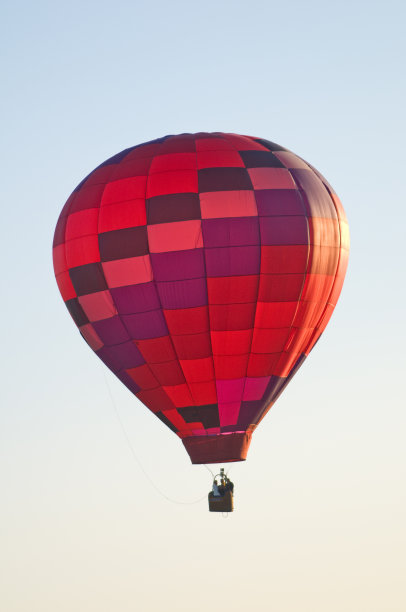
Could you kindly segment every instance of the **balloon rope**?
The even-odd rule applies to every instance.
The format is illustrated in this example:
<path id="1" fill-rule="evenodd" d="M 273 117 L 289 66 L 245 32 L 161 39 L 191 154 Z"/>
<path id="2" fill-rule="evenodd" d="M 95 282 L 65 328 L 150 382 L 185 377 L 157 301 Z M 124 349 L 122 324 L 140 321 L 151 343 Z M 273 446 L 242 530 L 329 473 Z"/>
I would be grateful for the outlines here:
<path id="1" fill-rule="evenodd" d="M 104 370 L 103 371 L 103 375 L 108 391 L 115 414 L 129 449 L 136 463 L 150 484 L 158 494 L 171 503 L 182 505 L 192 505 L 198 503 L 207 498 L 207 495 L 193 501 L 182 501 L 171 498 L 161 491 L 151 478 L 143 466 L 136 453 L 135 452 L 133 445 L 128 435 L 120 415 Z"/>

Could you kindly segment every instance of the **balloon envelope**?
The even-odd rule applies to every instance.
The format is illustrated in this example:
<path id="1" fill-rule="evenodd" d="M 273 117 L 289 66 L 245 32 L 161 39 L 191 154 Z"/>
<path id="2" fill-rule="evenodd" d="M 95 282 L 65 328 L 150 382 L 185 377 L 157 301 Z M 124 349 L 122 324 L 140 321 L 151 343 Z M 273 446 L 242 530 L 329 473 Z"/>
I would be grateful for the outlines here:
<path id="1" fill-rule="evenodd" d="M 330 318 L 342 288 L 348 258 L 349 240 L 345 214 L 335 191 L 313 167 L 283 147 L 263 139 L 224 133 L 200 133 L 170 136 L 129 148 L 101 164 L 79 184 L 67 201 L 58 220 L 54 241 L 54 268 L 59 289 L 69 311 L 86 342 L 140 401 L 181 438 L 194 464 L 245 460 L 252 433 L 314 346 Z"/>

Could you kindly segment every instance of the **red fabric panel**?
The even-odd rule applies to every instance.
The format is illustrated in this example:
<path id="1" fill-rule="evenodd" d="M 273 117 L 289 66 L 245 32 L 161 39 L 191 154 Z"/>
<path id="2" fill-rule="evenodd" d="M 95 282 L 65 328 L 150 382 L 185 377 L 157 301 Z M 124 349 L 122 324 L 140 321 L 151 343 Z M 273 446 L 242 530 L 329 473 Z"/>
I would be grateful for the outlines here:
<path id="1" fill-rule="evenodd" d="M 138 367 L 126 370 L 130 377 L 143 389 L 153 389 L 159 387 L 159 383 L 157 379 L 154 375 L 150 367 L 146 364 Z"/>
<path id="2" fill-rule="evenodd" d="M 73 286 L 68 272 L 63 272 L 56 276 L 56 280 L 62 297 L 65 302 L 73 298 L 77 297 L 77 294 Z"/>
<path id="3" fill-rule="evenodd" d="M 225 138 L 215 137 L 206 138 L 208 137 L 196 137 L 196 152 L 205 151 L 224 151 L 222 150 L 234 151 L 235 149 L 232 143 Z"/>
<path id="4" fill-rule="evenodd" d="M 260 353 L 262 354 L 252 352 L 249 358 L 247 371 L 246 375 L 249 377 L 258 377 L 267 376 L 271 373 L 275 373 L 275 367 L 278 362 L 280 357 L 280 353 Z"/>
<path id="5" fill-rule="evenodd" d="M 128 178 L 136 176 L 147 176 L 150 166 L 151 162 L 153 158 L 149 156 L 144 158 L 140 158 L 130 159 L 132 152 L 123 161 L 123 162 L 116 166 L 114 173 L 114 179 L 117 180 L 124 178 Z"/>
<path id="6" fill-rule="evenodd" d="M 251 344 L 252 334 L 252 329 L 245 329 L 247 330 L 229 331 L 211 331 L 211 339 L 213 355 L 240 355 L 249 353 Z"/>
<path id="7" fill-rule="evenodd" d="M 291 302 L 258 302 L 257 305 L 255 323 L 255 327 L 266 328 L 272 328 L 289 327 L 295 316 L 297 309 L 297 304 L 296 300 Z"/>
<path id="8" fill-rule="evenodd" d="M 101 201 L 101 207 L 113 203 L 139 199 L 144 199 L 145 197 L 147 178 L 146 176 L 136 176 L 118 180 L 117 180 L 107 184 L 103 192 L 103 195 Z"/>
<path id="9" fill-rule="evenodd" d="M 282 353 L 277 363 L 273 368 L 274 375 L 283 378 L 287 378 L 297 361 L 303 353 L 296 353 L 291 351 L 287 351 Z"/>
<path id="10" fill-rule="evenodd" d="M 158 155 L 153 158 L 149 171 L 150 175 L 157 173 L 178 170 L 196 170 L 196 153 L 172 153 L 170 154 Z"/>
<path id="11" fill-rule="evenodd" d="M 213 360 L 211 356 L 205 358 L 185 360 L 180 360 L 180 365 L 183 371 L 184 376 L 189 384 L 192 383 L 204 381 L 214 380 Z"/>
<path id="12" fill-rule="evenodd" d="M 148 198 L 161 195 L 175 193 L 198 193 L 198 179 L 197 170 L 181 170 L 179 171 L 172 171 L 150 175 L 148 180 L 147 195 Z"/>
<path id="13" fill-rule="evenodd" d="M 163 388 L 156 388 L 158 389 L 147 390 L 143 390 L 135 394 L 140 400 L 143 403 L 153 412 L 158 412 L 168 410 L 175 408 L 173 402 L 165 392 Z"/>
<path id="14" fill-rule="evenodd" d="M 309 274 L 306 278 L 305 284 L 303 290 L 302 297 L 303 301 L 314 301 L 324 303 L 326 303 L 332 289 L 334 281 L 334 277 L 329 275 L 317 274 Z"/>
<path id="15" fill-rule="evenodd" d="M 185 378 L 178 360 L 173 361 L 165 362 L 157 364 L 150 364 L 151 369 L 154 374 L 160 385 L 164 386 L 169 385 L 177 385 L 181 384 L 185 382 Z"/>
<path id="16" fill-rule="evenodd" d="M 274 274 L 270 275 L 261 275 L 261 281 L 258 296 L 258 300 L 262 302 L 288 302 L 297 301 L 300 297 L 303 285 L 304 278 L 304 274 Z"/>
<path id="17" fill-rule="evenodd" d="M 65 244 L 61 244 L 54 247 L 53 250 L 53 262 L 55 274 L 56 276 L 63 272 L 67 271 L 67 266 L 65 252 Z"/>
<path id="18" fill-rule="evenodd" d="M 100 210 L 99 227 L 99 232 L 104 232 L 139 226 L 146 224 L 146 214 L 145 199 L 132 199 L 124 202 L 116 203 L 103 206 Z"/>
<path id="19" fill-rule="evenodd" d="M 183 407 L 190 406 L 194 404 L 194 402 L 187 384 L 182 384 L 175 386 L 163 386 L 163 389 L 172 401 L 176 407 Z"/>
<path id="20" fill-rule="evenodd" d="M 301 301 L 298 306 L 294 321 L 295 322 L 295 326 L 300 327 L 306 326 L 311 327 L 315 327 L 320 318 L 324 306 L 322 303 L 318 302 Z"/>
<path id="21" fill-rule="evenodd" d="M 246 304 L 210 305 L 209 309 L 210 319 L 210 327 L 212 331 L 249 329 L 253 326 L 257 304 L 255 303 L 250 303 Z"/>
<path id="22" fill-rule="evenodd" d="M 205 381 L 192 383 L 188 383 L 193 399 L 193 403 L 197 406 L 201 406 L 212 405 L 217 403 L 217 397 L 216 386 L 214 380 L 209 381 Z"/>
<path id="23" fill-rule="evenodd" d="M 225 138 L 232 144 L 235 149 L 242 151 L 254 150 L 258 150 L 267 151 L 268 149 L 263 145 L 256 141 L 252 139 L 252 137 L 242 135 L 232 134 L 224 134 Z"/>
<path id="24" fill-rule="evenodd" d="M 99 184 L 92 184 L 90 176 L 88 180 L 79 191 L 75 192 L 69 211 L 69 214 L 73 214 L 79 211 L 87 209 L 99 208 L 101 198 L 105 188 L 105 183 L 103 182 Z M 110 168 L 109 172 L 111 172 Z"/>
<path id="25" fill-rule="evenodd" d="M 100 261 L 100 256 L 98 238 L 97 234 L 74 239 L 67 242 L 65 244 L 66 261 L 69 269 L 91 263 L 94 263 Z"/>
<path id="26" fill-rule="evenodd" d="M 306 245 L 278 245 L 276 246 L 270 245 L 261 246 L 261 273 L 268 274 L 281 274 L 304 273 L 306 270 L 308 258 L 309 247 Z"/>
<path id="27" fill-rule="evenodd" d="M 204 333 L 202 334 L 197 334 L 177 336 L 173 336 L 172 339 L 179 360 L 198 359 L 209 357 L 212 353 L 209 334 Z"/>
<path id="28" fill-rule="evenodd" d="M 66 241 L 83 236 L 86 236 L 92 234 L 97 234 L 98 230 L 98 224 L 99 208 L 91 208 L 93 209 L 88 209 L 69 215 L 66 226 L 66 232 L 65 239 Z"/>
<path id="29" fill-rule="evenodd" d="M 249 353 L 245 354 L 237 355 L 213 355 L 216 376 L 219 379 L 223 379 L 242 378 L 246 376 Z"/>
<path id="30" fill-rule="evenodd" d="M 259 280 L 258 276 L 251 275 L 249 276 L 244 276 L 221 278 L 208 278 L 207 283 L 208 293 L 210 304 L 224 304 L 249 303 L 256 300 Z"/>
<path id="31" fill-rule="evenodd" d="M 197 165 L 198 169 L 214 167 L 244 167 L 244 164 L 238 152 L 233 150 L 214 150 L 209 151 L 201 151 L 197 153 Z"/>
<path id="32" fill-rule="evenodd" d="M 207 331 L 209 330 L 209 325 L 208 310 L 207 306 L 201 306 L 203 307 L 168 310 L 163 310 L 168 327 L 172 335 L 181 335 L 197 333 Z"/>
<path id="33" fill-rule="evenodd" d="M 256 328 L 254 331 L 252 343 L 252 353 L 276 353 L 283 350 L 289 339 L 291 334 L 291 328 L 271 329 Z"/>
<path id="34" fill-rule="evenodd" d="M 164 337 L 136 341 L 135 344 L 142 354 L 145 360 L 151 364 L 172 361 L 176 359 L 176 357 L 171 340 L 169 336 L 162 336 Z"/>

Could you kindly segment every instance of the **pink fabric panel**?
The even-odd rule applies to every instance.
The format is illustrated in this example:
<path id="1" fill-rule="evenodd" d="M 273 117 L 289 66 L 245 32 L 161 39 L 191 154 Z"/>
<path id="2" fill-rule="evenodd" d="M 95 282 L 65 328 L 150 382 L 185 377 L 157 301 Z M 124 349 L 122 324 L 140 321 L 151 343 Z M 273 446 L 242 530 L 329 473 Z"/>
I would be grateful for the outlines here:
<path id="1" fill-rule="evenodd" d="M 291 175 L 288 170 L 281 168 L 253 168 L 248 170 L 254 189 L 260 190 L 267 189 L 296 189 L 295 183 Z"/>
<path id="2" fill-rule="evenodd" d="M 216 380 L 217 394 L 219 404 L 237 402 L 241 401 L 244 387 L 244 377 L 239 379 L 221 380 Z"/>
<path id="3" fill-rule="evenodd" d="M 149 282 L 153 277 L 149 254 L 144 256 L 136 257 L 108 262 L 102 264 L 105 277 L 109 287 L 113 288 L 130 285 Z"/>
<path id="4" fill-rule="evenodd" d="M 223 426 L 231 426 L 236 424 L 237 422 L 240 409 L 240 402 L 233 402 L 231 403 L 219 403 L 219 410 L 220 424 L 223 428 Z"/>
<path id="5" fill-rule="evenodd" d="M 106 319 L 115 316 L 117 312 L 112 299 L 110 292 L 107 290 L 78 297 L 78 300 L 90 322 Z"/>
<path id="6" fill-rule="evenodd" d="M 91 324 L 86 324 L 80 328 L 81 333 L 90 347 L 95 351 L 99 350 L 104 345 L 96 332 L 93 328 Z"/>
<path id="7" fill-rule="evenodd" d="M 150 253 L 157 253 L 173 251 L 186 250 L 203 247 L 203 240 L 200 220 L 187 220 L 189 221 L 174 222 L 170 224 L 170 231 L 168 231 L 168 224 L 162 224 L 150 225 L 147 227 Z"/>
<path id="8" fill-rule="evenodd" d="M 204 219 L 211 218 L 242 217 L 257 216 L 257 209 L 254 192 L 246 190 L 241 191 L 207 192 L 199 194 L 202 218 Z"/>

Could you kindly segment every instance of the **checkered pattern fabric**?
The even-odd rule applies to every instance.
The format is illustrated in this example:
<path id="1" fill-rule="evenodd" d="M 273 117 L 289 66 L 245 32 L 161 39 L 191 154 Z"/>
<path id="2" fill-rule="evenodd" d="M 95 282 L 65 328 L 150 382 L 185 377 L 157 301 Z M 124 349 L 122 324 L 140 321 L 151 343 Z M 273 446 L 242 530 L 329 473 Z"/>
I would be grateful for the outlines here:
<path id="1" fill-rule="evenodd" d="M 182 439 L 194 463 L 244 459 L 252 431 L 265 415 L 317 341 L 330 318 L 341 291 L 348 259 L 349 237 L 345 214 L 335 191 L 313 167 L 283 147 L 263 139 L 225 133 L 200 133 L 169 136 L 124 150 L 99 166 L 76 188 L 64 206 L 56 227 L 54 242 L 54 268 L 59 289 L 69 311 L 86 342 L 137 398 Z"/>

